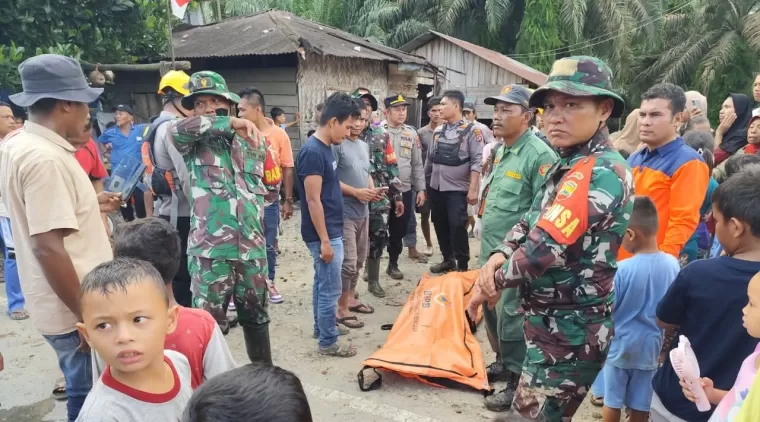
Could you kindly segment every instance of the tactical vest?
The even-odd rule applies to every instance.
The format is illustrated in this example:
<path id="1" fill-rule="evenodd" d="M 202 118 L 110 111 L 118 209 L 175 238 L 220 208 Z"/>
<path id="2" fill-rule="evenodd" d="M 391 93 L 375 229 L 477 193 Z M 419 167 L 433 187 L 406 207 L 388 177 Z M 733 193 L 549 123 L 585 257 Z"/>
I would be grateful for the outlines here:
<path id="1" fill-rule="evenodd" d="M 452 143 L 439 143 L 438 140 L 445 131 L 445 127 L 440 131 L 436 131 L 433 136 L 434 150 L 432 156 L 433 163 L 448 166 L 460 166 L 470 162 L 469 151 L 468 156 L 463 159 L 459 158 L 460 147 L 465 137 L 473 127 L 473 123 L 471 121 L 467 126 L 458 128 L 457 133 L 458 142 Z"/>

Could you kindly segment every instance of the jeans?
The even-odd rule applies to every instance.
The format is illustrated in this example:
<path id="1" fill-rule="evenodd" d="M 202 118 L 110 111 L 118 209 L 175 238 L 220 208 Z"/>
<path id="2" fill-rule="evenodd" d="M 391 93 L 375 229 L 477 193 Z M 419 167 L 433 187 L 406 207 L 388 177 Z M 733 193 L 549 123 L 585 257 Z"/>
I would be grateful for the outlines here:
<path id="1" fill-rule="evenodd" d="M 25 305 L 25 300 L 21 289 L 15 253 L 15 249 L 11 229 L 10 219 L 6 217 L 0 217 L 0 228 L 2 232 L 2 238 L 4 246 L 4 253 L 5 257 L 4 266 L 4 274 L 6 293 L 8 301 L 8 313 L 22 309 Z"/>
<path id="2" fill-rule="evenodd" d="M 68 422 L 74 422 L 76 419 L 92 386 L 92 375 L 91 356 L 90 352 L 84 353 L 77 350 L 80 345 L 80 340 L 78 331 L 74 331 L 69 333 L 60 335 L 45 335 L 44 337 L 55 351 L 57 355 L 60 369 L 63 372 L 66 384 Z"/>
<path id="3" fill-rule="evenodd" d="M 411 199 L 407 205 L 406 198 L 405 199 L 405 207 L 409 204 L 410 210 L 410 215 L 408 219 L 408 223 L 406 233 L 403 238 L 403 243 L 404 247 L 412 248 L 416 248 L 417 240 L 417 231 L 416 204 L 416 200 L 418 192 L 412 191 Z"/>
<path id="4" fill-rule="evenodd" d="M 319 347 L 324 348 L 329 347 L 336 343 L 338 338 L 338 333 L 336 322 L 337 303 L 342 291 L 341 271 L 344 254 L 342 237 L 329 240 L 334 253 L 333 259 L 328 263 L 324 262 L 320 257 L 321 250 L 319 241 L 307 243 L 307 246 L 314 260 L 313 307 L 314 323 L 314 333 L 319 339 Z"/>
<path id="5" fill-rule="evenodd" d="M 272 204 L 265 207 L 264 220 L 264 227 L 266 243 L 268 270 L 268 280 L 274 280 L 275 276 L 276 258 L 275 241 L 276 243 L 278 233 L 280 205 L 277 201 Z"/>

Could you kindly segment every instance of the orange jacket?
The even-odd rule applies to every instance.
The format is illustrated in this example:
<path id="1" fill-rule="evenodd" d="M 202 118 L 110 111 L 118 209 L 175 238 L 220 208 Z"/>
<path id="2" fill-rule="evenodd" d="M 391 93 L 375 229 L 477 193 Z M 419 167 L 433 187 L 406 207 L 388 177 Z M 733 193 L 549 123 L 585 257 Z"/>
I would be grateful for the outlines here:
<path id="1" fill-rule="evenodd" d="M 632 155 L 628 160 L 633 172 L 635 194 L 649 196 L 657 207 L 659 224 L 657 239 L 660 250 L 678 258 L 682 249 L 695 231 L 700 219 L 700 209 L 704 200 L 709 181 L 709 170 L 701 156 L 692 148 L 684 144 L 683 139 L 679 137 L 674 141 L 653 150 L 643 148 Z M 632 255 L 620 247 L 618 261 L 625 259 Z"/>

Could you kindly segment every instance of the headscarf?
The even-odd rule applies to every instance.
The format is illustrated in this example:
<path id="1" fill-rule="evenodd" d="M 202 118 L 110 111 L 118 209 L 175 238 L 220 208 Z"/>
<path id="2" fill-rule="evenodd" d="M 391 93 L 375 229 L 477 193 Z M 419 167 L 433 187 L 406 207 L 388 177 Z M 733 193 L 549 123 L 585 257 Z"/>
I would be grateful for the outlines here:
<path id="1" fill-rule="evenodd" d="M 619 133 L 613 143 L 613 147 L 618 150 L 623 150 L 631 154 L 637 150 L 641 142 L 639 138 L 639 129 L 638 125 L 639 109 L 635 109 L 627 116 L 625 125 Z"/>
<path id="2" fill-rule="evenodd" d="M 752 113 L 750 98 L 746 95 L 742 94 L 736 94 L 732 93 L 730 96 L 734 104 L 735 113 L 737 117 L 736 120 L 724 135 L 719 148 L 729 154 L 733 154 L 747 144 L 747 132 Z"/>

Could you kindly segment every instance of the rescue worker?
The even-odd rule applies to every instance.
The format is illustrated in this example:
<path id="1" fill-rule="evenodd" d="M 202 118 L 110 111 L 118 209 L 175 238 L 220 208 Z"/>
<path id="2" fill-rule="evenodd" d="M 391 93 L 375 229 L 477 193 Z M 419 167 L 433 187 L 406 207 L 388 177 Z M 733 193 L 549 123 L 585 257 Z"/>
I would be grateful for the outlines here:
<path id="1" fill-rule="evenodd" d="M 429 193 L 430 197 L 432 219 L 444 261 L 429 268 L 434 275 L 454 270 L 467 271 L 470 254 L 467 230 L 467 204 L 474 205 L 478 202 L 480 174 L 482 167 L 482 152 L 484 144 L 483 132 L 477 126 L 463 118 L 464 95 L 461 91 L 452 90 L 444 92 L 441 100 L 443 124 L 436 129 L 425 166 L 425 173 L 430 181 Z"/>
<path id="2" fill-rule="evenodd" d="M 525 314 L 524 331 L 527 347 L 521 376 L 512 407 L 524 417 L 549 421 L 570 421 L 585 397 L 602 366 L 613 334 L 612 307 L 614 302 L 613 279 L 617 267 L 616 258 L 633 206 L 633 179 L 630 167 L 611 145 L 606 120 L 622 116 L 625 101 L 612 91 L 612 74 L 608 66 L 598 58 L 580 56 L 561 59 L 555 62 L 546 84 L 536 90 L 530 98 L 530 107 L 543 107 L 547 134 L 552 144 L 559 149 L 560 161 L 548 170 L 544 193 L 535 200 L 531 209 L 507 235 L 503 243 L 496 248 L 479 274 L 477 290 L 468 307 L 471 314 L 485 301 L 494 302 L 499 299 L 497 291 L 519 288 Z"/>
<path id="3" fill-rule="evenodd" d="M 530 91 L 521 85 L 506 85 L 498 95 L 485 99 L 485 104 L 494 106 L 493 124 L 494 136 L 503 140 L 503 146 L 495 148 L 486 166 L 492 169 L 486 179 L 480 207 L 482 227 L 481 245 L 479 266 L 483 266 L 493 250 L 499 246 L 508 232 L 530 208 L 534 199 L 542 194 L 548 172 L 559 159 L 556 153 L 533 133 L 529 126 L 534 116 L 529 106 Z M 495 340 L 497 355 L 496 361 L 488 367 L 489 381 L 508 381 L 505 389 L 487 398 L 485 404 L 489 410 L 497 412 L 507 411 L 511 406 L 521 370 L 526 348 L 523 336 L 523 315 L 519 305 L 518 289 L 505 289 L 495 310 L 484 306 L 484 315 L 489 338 Z"/>
<path id="4" fill-rule="evenodd" d="M 182 99 L 182 107 L 195 111 L 195 116 L 179 121 L 171 130 L 178 151 L 184 155 L 190 176 L 191 230 L 188 250 L 189 258 L 189 269 L 193 282 L 193 306 L 207 310 L 215 318 L 223 333 L 227 333 L 230 327 L 225 315 L 223 305 L 229 294 L 233 296 L 240 325 L 243 329 L 247 353 L 251 361 L 272 362 L 268 326 L 270 321 L 267 311 L 267 265 L 263 221 L 265 187 L 262 182 L 264 163 L 266 156 L 266 142 L 252 122 L 234 117 L 233 108 L 240 100 L 239 96 L 230 92 L 225 81 L 218 73 L 202 71 L 191 75 L 190 93 Z"/>
<path id="5" fill-rule="evenodd" d="M 369 203 L 369 251 L 365 268 L 365 279 L 368 283 L 368 291 L 378 298 L 386 297 L 386 293 L 379 283 L 380 261 L 383 249 L 388 245 L 389 238 L 388 229 L 389 214 L 393 209 L 397 218 L 404 214 L 404 206 L 401 192 L 402 184 L 399 178 L 397 160 L 389 134 L 383 127 L 369 124 L 360 137 L 369 147 L 370 163 L 370 174 L 375 188 L 388 188 L 387 194 L 379 200 Z M 363 100 L 366 108 L 376 112 L 378 103 L 375 97 L 365 88 L 357 88 L 352 95 Z"/>
<path id="6" fill-rule="evenodd" d="M 386 272 L 392 279 L 400 280 L 405 277 L 398 267 L 398 259 L 403 249 L 403 241 L 410 223 L 410 219 L 415 218 L 415 208 L 425 203 L 425 182 L 420 140 L 416 130 L 411 126 L 405 124 L 409 102 L 400 94 L 387 97 L 384 101 L 386 120 L 384 128 L 388 133 L 396 155 L 404 207 L 404 213 L 399 217 L 391 214 L 388 221 L 390 238 L 388 247 L 389 263 Z M 409 245 L 409 258 L 420 263 L 427 263 L 427 258 L 417 250 L 415 245 Z"/>

